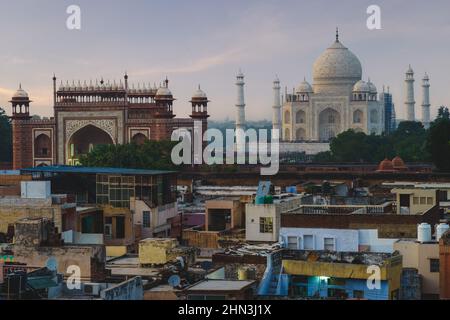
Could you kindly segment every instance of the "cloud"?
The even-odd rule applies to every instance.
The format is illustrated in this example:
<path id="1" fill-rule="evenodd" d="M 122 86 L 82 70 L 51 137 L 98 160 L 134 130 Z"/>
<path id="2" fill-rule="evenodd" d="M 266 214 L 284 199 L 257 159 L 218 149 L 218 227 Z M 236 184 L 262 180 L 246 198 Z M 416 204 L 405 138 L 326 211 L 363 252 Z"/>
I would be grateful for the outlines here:
<path id="1" fill-rule="evenodd" d="M 182 66 L 174 67 L 168 67 L 166 68 L 162 67 L 145 69 L 137 71 L 133 71 L 129 74 L 136 76 L 145 76 L 164 73 L 173 74 L 190 73 L 194 73 L 204 71 L 214 67 L 226 64 L 237 59 L 239 55 L 240 51 L 239 49 L 233 49 L 225 52 L 207 57 L 201 58 L 191 63 L 188 63 Z"/>

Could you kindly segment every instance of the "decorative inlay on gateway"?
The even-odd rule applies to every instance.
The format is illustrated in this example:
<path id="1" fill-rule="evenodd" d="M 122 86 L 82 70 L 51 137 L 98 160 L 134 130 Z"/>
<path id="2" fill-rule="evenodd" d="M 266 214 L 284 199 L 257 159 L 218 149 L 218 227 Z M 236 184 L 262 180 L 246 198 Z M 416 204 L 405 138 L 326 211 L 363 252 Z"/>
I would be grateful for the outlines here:
<path id="1" fill-rule="evenodd" d="M 84 119 L 80 120 L 65 120 L 66 130 L 65 129 L 66 137 L 66 141 L 68 141 L 74 133 L 88 125 L 92 125 L 98 128 L 103 130 L 108 133 L 114 142 L 116 142 L 115 136 L 116 130 L 116 121 L 113 119 Z"/>

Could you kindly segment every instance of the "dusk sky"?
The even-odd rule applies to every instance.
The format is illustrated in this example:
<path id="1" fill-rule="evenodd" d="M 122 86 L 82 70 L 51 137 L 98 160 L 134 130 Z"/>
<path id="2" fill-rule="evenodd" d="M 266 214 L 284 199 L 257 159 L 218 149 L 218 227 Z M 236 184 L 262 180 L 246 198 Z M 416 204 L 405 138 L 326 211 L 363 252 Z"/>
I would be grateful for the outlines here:
<path id="1" fill-rule="evenodd" d="M 417 1 L 406 0 L 372 1 L 354 0 L 350 1 L 231 0 L 223 1 L 201 0 L 94 1 L 76 0 L 1 1 L 0 20 L 1 39 L 0 62 L 0 104 L 11 114 L 9 101 L 20 82 L 32 99 L 31 113 L 52 117 L 52 77 L 54 72 L 60 81 L 107 79 L 119 81 L 127 69 L 131 82 L 160 83 L 167 75 L 170 81 L 169 85 L 175 97 L 174 113 L 185 118 L 190 111 L 189 99 L 199 83 L 211 101 L 209 109 L 212 119 L 234 119 L 236 94 L 235 76 L 240 67 L 245 75 L 246 117 L 253 120 L 271 119 L 273 98 L 272 83 L 276 75 L 290 91 L 305 78 L 312 83 L 312 62 L 334 41 L 336 25 L 340 30 L 340 41 L 356 54 L 361 61 L 365 80 L 369 77 L 381 91 L 383 84 L 389 86 L 394 96 L 398 118 L 405 118 L 404 95 L 404 77 L 409 63 L 415 71 L 416 115 L 420 118 L 421 80 L 426 71 L 430 76 L 432 113 L 433 119 L 438 105 L 450 105 L 450 4 L 449 0 Z M 66 25 L 66 8 L 73 3 L 81 7 L 81 30 L 67 30 Z M 366 8 L 372 4 L 380 5 L 382 30 L 369 30 L 366 26 Z"/>

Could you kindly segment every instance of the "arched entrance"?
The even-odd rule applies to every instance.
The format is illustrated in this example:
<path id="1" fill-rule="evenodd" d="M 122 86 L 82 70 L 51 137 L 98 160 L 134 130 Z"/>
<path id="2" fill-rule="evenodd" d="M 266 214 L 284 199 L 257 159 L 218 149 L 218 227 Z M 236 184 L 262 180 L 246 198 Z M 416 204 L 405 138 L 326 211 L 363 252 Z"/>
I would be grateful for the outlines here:
<path id="1" fill-rule="evenodd" d="M 114 142 L 109 134 L 95 126 L 91 125 L 87 125 L 74 133 L 69 140 L 68 144 L 67 155 L 67 163 L 70 165 L 78 165 L 80 156 L 86 154 L 92 150 L 96 145 L 101 145 L 114 144 Z"/>
<path id="2" fill-rule="evenodd" d="M 335 109 L 327 108 L 320 113 L 319 118 L 319 137 L 320 141 L 328 141 L 333 138 L 340 133 L 340 114 Z"/>
<path id="3" fill-rule="evenodd" d="M 142 145 L 148 140 L 146 136 L 145 135 L 141 133 L 136 133 L 132 138 L 132 142 L 138 145 Z"/>
<path id="4" fill-rule="evenodd" d="M 51 139 L 45 134 L 40 134 L 35 138 L 34 145 L 34 157 L 39 158 L 51 158 L 52 156 L 52 152 Z"/>
<path id="5" fill-rule="evenodd" d="M 297 128 L 296 135 L 296 140 L 299 141 L 304 141 L 306 138 L 306 133 L 305 129 L 301 128 L 299 128 L 298 130 Z"/>

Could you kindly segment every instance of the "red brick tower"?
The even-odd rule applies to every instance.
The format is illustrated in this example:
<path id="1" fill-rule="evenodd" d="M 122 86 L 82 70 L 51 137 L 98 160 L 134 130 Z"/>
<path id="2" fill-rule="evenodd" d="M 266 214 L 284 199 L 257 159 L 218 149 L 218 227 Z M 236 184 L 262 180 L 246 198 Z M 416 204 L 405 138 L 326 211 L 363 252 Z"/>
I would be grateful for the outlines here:
<path id="1" fill-rule="evenodd" d="M 191 101 L 190 101 L 192 105 L 192 112 L 190 116 L 194 121 L 201 121 L 202 123 L 202 138 L 207 128 L 207 120 L 209 116 L 208 114 L 207 107 L 209 101 L 205 92 L 201 90 L 200 86 L 199 84 L 198 88 L 193 94 Z"/>
<path id="2" fill-rule="evenodd" d="M 31 128 L 28 121 L 31 119 L 29 112 L 29 105 L 31 101 L 28 96 L 27 92 L 22 89 L 21 84 L 10 102 L 12 105 L 12 126 L 13 148 L 13 169 L 19 169 L 33 166 L 32 159 L 32 137 Z"/>

